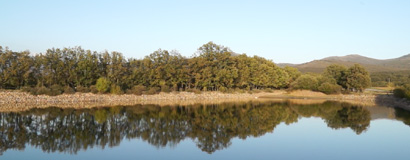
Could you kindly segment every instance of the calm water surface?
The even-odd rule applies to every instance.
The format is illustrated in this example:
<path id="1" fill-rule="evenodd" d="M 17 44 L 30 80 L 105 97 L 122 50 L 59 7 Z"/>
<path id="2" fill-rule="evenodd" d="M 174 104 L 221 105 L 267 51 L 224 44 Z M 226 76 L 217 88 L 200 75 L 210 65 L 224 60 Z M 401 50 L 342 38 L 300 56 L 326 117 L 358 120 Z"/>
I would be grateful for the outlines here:
<path id="1" fill-rule="evenodd" d="M 408 151 L 410 144 L 410 112 L 404 110 L 382 107 L 363 107 L 337 102 L 326 102 L 322 104 L 306 105 L 299 105 L 286 102 L 250 102 L 246 103 L 228 103 L 217 105 L 174 106 L 162 107 L 151 105 L 124 106 L 77 110 L 53 108 L 43 109 L 37 109 L 16 113 L 0 113 L 0 159 L 79 159 L 96 159 L 100 160 L 107 159 L 408 159 L 410 155 Z"/>

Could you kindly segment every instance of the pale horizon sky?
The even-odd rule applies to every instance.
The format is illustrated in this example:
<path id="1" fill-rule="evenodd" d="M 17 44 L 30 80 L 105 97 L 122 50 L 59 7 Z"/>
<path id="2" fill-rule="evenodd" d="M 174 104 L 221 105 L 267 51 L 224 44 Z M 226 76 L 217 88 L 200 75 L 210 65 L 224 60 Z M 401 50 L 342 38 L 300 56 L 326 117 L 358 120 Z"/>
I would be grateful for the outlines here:
<path id="1" fill-rule="evenodd" d="M 24 0 L 1 0 L 0 5 L 0 46 L 8 46 L 11 50 L 18 51 L 29 50 L 33 53 L 45 52 L 49 48 L 59 48 L 81 46 L 82 48 L 100 52 L 105 50 L 122 52 L 126 58 L 142 58 L 159 49 L 175 50 L 187 57 L 191 57 L 200 46 L 210 41 L 228 47 L 236 53 L 245 53 L 250 56 L 256 55 L 270 59 L 277 63 L 302 63 L 330 56 L 342 56 L 352 54 L 358 54 L 372 58 L 383 59 L 396 58 L 410 53 L 410 1 L 404 0 L 338 0 L 334 1 L 320 0 L 254 1 L 227 1 L 203 0 L 193 1 L 186 0 L 164 1 L 153 0 L 149 1 L 132 1 L 118 0 L 114 1 L 100 0 L 90 0 L 86 1 L 76 0 L 65 1 L 59 0 Z"/>

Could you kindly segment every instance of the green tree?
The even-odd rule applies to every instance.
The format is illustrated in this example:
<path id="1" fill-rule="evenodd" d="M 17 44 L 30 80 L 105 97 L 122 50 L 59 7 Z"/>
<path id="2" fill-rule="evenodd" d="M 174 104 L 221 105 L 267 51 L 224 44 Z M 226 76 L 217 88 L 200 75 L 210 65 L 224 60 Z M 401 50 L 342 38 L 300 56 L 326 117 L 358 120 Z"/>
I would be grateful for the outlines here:
<path id="1" fill-rule="evenodd" d="M 333 78 L 336 82 L 337 84 L 346 88 L 346 80 L 347 68 L 345 66 L 336 64 L 333 64 L 327 67 L 326 68 L 322 75 L 325 77 Z"/>
<path id="2" fill-rule="evenodd" d="M 31 68 L 33 65 L 33 61 L 31 57 L 30 58 L 29 53 L 28 51 L 20 52 L 14 52 L 6 48 L 5 50 L 1 49 L 0 52 L 0 88 L 8 88 L 12 89 L 19 88 L 21 87 L 29 84 L 31 80 Z"/>
<path id="3" fill-rule="evenodd" d="M 355 91 L 359 91 L 362 92 L 365 88 L 370 87 L 371 83 L 370 75 L 364 67 L 358 64 L 355 64 L 355 65 L 351 67 L 347 70 L 346 77 L 346 83 L 347 89 Z"/>
<path id="4" fill-rule="evenodd" d="M 314 76 L 306 74 L 305 74 L 303 75 L 302 75 L 298 78 L 291 84 L 291 88 L 294 89 L 302 89 L 313 90 L 317 90 L 318 86 L 318 79 Z"/>
<path id="5" fill-rule="evenodd" d="M 98 79 L 96 83 L 96 87 L 99 92 L 101 93 L 105 93 L 109 91 L 111 82 L 106 78 L 102 77 Z"/>
<path id="6" fill-rule="evenodd" d="M 291 83 L 297 79 L 301 74 L 301 72 L 296 68 L 288 66 L 286 66 L 283 68 L 289 76 L 290 78 L 289 82 Z"/>

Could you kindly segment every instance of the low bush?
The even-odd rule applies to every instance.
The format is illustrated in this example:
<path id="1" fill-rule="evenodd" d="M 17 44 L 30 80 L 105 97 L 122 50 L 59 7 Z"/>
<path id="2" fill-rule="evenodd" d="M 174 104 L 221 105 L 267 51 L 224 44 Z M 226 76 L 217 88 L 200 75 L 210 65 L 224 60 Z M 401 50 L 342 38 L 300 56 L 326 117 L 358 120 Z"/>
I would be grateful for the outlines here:
<path id="1" fill-rule="evenodd" d="M 90 92 L 91 91 L 90 88 L 82 86 L 77 86 L 76 89 L 77 92 L 86 93 Z"/>
<path id="2" fill-rule="evenodd" d="M 316 91 L 318 87 L 318 80 L 315 76 L 304 74 L 306 75 L 302 75 L 299 77 L 293 82 L 292 81 L 291 88 L 294 89 L 303 89 Z"/>
<path id="3" fill-rule="evenodd" d="M 187 89 L 187 92 L 192 92 L 196 94 L 200 94 L 201 92 L 201 90 L 199 89 L 194 88 L 191 88 Z"/>
<path id="4" fill-rule="evenodd" d="M 89 88 L 91 93 L 97 94 L 99 92 L 96 86 L 95 85 L 91 85 L 93 86 L 89 86 L 91 87 Z"/>
<path id="5" fill-rule="evenodd" d="M 169 86 L 165 85 L 161 85 L 161 92 L 165 92 L 168 93 L 172 91 L 170 89 Z"/>
<path id="6" fill-rule="evenodd" d="M 318 91 L 322 92 L 326 94 L 337 94 L 341 93 L 342 89 L 343 88 L 339 85 L 326 82 L 322 84 L 318 87 Z"/>
<path id="7" fill-rule="evenodd" d="M 43 86 L 39 87 L 36 87 L 32 89 L 31 94 L 36 95 L 51 95 L 51 91 L 50 89 Z"/>
<path id="8" fill-rule="evenodd" d="M 115 94 L 123 94 L 123 92 L 120 86 L 114 84 L 112 85 L 111 85 L 110 89 L 110 93 Z"/>
<path id="9" fill-rule="evenodd" d="M 141 95 L 146 91 L 146 87 L 142 85 L 138 85 L 131 88 L 132 89 L 127 90 L 127 94 L 130 94 Z"/>
<path id="10" fill-rule="evenodd" d="M 158 87 L 152 87 L 147 91 L 145 92 L 146 94 L 151 95 L 159 93 L 160 90 L 162 90 Z"/>
<path id="11" fill-rule="evenodd" d="M 403 85 L 405 86 L 397 87 L 397 88 L 393 90 L 393 94 L 395 97 L 402 98 L 406 98 L 410 100 L 410 85 Z"/>
<path id="12" fill-rule="evenodd" d="M 228 89 L 224 87 L 219 87 L 219 91 L 225 93 L 229 90 Z"/>
<path id="13" fill-rule="evenodd" d="M 64 89 L 64 93 L 67 94 L 74 94 L 75 92 L 75 90 L 69 86 L 66 86 Z"/>
<path id="14" fill-rule="evenodd" d="M 30 93 L 32 89 L 32 87 L 26 86 L 20 88 L 21 91 Z"/>

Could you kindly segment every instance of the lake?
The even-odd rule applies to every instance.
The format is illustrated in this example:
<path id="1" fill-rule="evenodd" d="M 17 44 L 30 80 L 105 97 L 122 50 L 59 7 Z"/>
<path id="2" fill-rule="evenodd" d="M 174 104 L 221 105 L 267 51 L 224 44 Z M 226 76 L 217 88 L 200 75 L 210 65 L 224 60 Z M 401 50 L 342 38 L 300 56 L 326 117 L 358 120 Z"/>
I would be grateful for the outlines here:
<path id="1" fill-rule="evenodd" d="M 44 109 L 33 109 L 21 112 L 0 113 L 0 158 L 9 160 L 18 159 L 73 159 L 80 160 L 99 159 L 223 159 L 398 159 L 407 159 L 410 142 L 410 111 L 379 106 L 365 107 L 345 103 L 333 102 L 328 101 L 320 104 L 296 104 L 289 101 L 280 102 L 268 101 L 253 101 L 245 103 L 226 103 L 210 105 L 170 106 L 143 105 L 127 106 L 104 107 L 89 109 L 63 109 L 52 107 Z"/>

